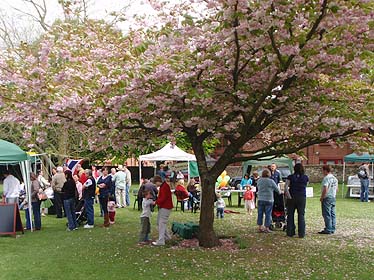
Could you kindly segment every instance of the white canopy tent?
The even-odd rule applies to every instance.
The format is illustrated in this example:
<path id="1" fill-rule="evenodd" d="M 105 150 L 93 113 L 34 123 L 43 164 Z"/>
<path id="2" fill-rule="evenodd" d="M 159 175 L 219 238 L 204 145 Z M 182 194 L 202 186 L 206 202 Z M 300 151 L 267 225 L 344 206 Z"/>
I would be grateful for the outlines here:
<path id="1" fill-rule="evenodd" d="M 171 143 L 169 143 L 159 150 L 149 154 L 139 156 L 139 180 L 141 180 L 141 162 L 144 161 L 154 161 L 152 162 L 161 161 L 187 161 L 188 163 L 188 174 L 190 173 L 189 166 L 189 162 L 192 161 L 196 161 L 196 159 L 195 155 L 185 152 L 175 145 Z"/>

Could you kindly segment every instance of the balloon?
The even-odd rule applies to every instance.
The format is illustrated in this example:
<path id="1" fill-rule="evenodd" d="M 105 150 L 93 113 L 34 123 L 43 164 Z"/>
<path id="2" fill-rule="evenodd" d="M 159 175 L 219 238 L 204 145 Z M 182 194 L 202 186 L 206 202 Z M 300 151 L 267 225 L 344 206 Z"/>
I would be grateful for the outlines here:
<path id="1" fill-rule="evenodd" d="M 222 178 L 224 178 L 227 174 L 226 170 L 224 170 L 221 174 Z"/>
<path id="2" fill-rule="evenodd" d="M 215 185 L 216 189 L 219 185 L 219 182 L 216 182 Z"/>
<path id="3" fill-rule="evenodd" d="M 218 177 L 217 180 L 218 184 L 219 183 L 224 179 L 222 177 Z"/>
<path id="4" fill-rule="evenodd" d="M 223 180 L 219 183 L 220 188 L 221 187 L 225 187 L 227 185 L 227 181 Z"/>
<path id="5" fill-rule="evenodd" d="M 224 179 L 227 183 L 230 179 L 230 176 L 226 175 L 224 178 Z"/>

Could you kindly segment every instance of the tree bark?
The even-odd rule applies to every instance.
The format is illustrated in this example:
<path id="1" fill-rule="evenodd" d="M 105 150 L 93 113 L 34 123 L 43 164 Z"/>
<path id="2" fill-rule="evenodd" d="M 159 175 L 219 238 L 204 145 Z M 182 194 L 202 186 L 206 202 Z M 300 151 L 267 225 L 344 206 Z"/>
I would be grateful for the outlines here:
<path id="1" fill-rule="evenodd" d="M 201 200 L 200 205 L 200 218 L 199 225 L 200 229 L 199 236 L 199 245 L 203 247 L 208 248 L 214 247 L 220 245 L 219 240 L 215 233 L 214 228 L 214 211 L 215 189 L 215 183 L 216 173 L 212 172 L 209 172 L 206 161 L 205 154 L 203 146 L 203 140 L 195 136 L 195 135 L 189 138 L 192 139 L 192 144 L 195 154 L 198 166 L 200 177 L 201 192 L 200 195 Z"/>
<path id="2" fill-rule="evenodd" d="M 219 240 L 215 233 L 214 228 L 214 206 L 215 194 L 214 179 L 210 178 L 207 174 L 201 174 L 200 179 L 201 177 L 201 199 L 200 220 L 199 224 L 200 228 L 199 239 L 199 245 L 203 247 L 208 248 L 214 247 L 220 245 Z"/>

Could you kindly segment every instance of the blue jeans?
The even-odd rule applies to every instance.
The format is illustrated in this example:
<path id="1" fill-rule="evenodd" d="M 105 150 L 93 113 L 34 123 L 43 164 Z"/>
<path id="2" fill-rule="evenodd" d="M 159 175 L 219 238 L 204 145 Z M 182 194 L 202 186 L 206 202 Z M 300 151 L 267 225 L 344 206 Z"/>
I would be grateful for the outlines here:
<path id="1" fill-rule="evenodd" d="M 76 221 L 75 208 L 75 198 L 71 198 L 63 201 L 64 205 L 64 209 L 65 209 L 68 222 L 68 227 L 71 231 L 72 230 L 78 227 L 78 225 Z"/>
<path id="2" fill-rule="evenodd" d="M 129 195 L 130 188 L 131 186 L 127 184 L 126 185 L 126 206 L 130 206 L 130 193 Z"/>
<path id="3" fill-rule="evenodd" d="M 287 209 L 288 213 L 287 218 L 287 236 L 291 236 L 295 235 L 295 217 L 294 219 L 295 210 L 297 210 L 298 220 L 298 236 L 300 237 L 304 237 L 305 235 L 305 217 L 306 197 L 293 197 L 292 199 L 288 199 L 287 202 Z"/>
<path id="4" fill-rule="evenodd" d="M 38 202 L 32 202 L 32 210 L 34 218 L 35 229 L 38 230 L 42 229 L 41 228 L 41 220 L 40 205 L 40 201 L 36 201 Z"/>
<path id="5" fill-rule="evenodd" d="M 326 197 L 322 202 L 322 215 L 324 219 L 325 225 L 325 226 L 324 230 L 330 233 L 334 233 L 336 229 L 336 213 L 335 209 L 336 203 L 336 199 L 331 197 Z"/>
<path id="6" fill-rule="evenodd" d="M 87 224 L 90 225 L 94 225 L 94 197 L 89 197 L 91 198 L 85 198 L 84 201 L 84 206 L 86 211 L 87 219 Z"/>
<path id="7" fill-rule="evenodd" d="M 369 188 L 369 179 L 360 179 L 361 186 L 360 199 L 363 202 L 368 202 Z"/>
<path id="8" fill-rule="evenodd" d="M 216 214 L 217 218 L 224 218 L 224 208 L 217 208 L 217 213 Z"/>
<path id="9" fill-rule="evenodd" d="M 257 225 L 261 226 L 262 224 L 263 226 L 263 216 L 265 213 L 265 227 L 270 227 L 272 221 L 271 216 L 272 209 L 273 205 L 273 202 L 267 201 L 258 200 L 258 212 Z"/>
<path id="10" fill-rule="evenodd" d="M 31 223 L 29 214 L 29 210 L 27 207 L 25 210 L 26 227 L 26 229 L 30 230 L 31 228 Z"/>

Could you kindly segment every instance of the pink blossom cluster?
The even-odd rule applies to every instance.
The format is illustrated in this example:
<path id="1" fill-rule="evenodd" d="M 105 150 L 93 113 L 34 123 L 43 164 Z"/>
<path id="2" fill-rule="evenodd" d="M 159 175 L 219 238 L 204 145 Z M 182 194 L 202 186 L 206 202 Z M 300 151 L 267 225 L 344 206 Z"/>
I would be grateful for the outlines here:
<path id="1" fill-rule="evenodd" d="M 355 4 L 351 1 L 292 1 L 198 0 L 182 1 L 174 5 L 163 1 L 151 0 L 151 4 L 157 12 L 157 20 L 132 30 L 125 34 L 104 22 L 90 20 L 83 24 L 68 22 L 57 24 L 33 46 L 22 45 L 15 56 L 11 51 L 0 59 L 1 112 L 5 121 L 18 121 L 30 129 L 36 124 L 64 123 L 84 128 L 94 143 L 101 143 L 101 147 L 121 147 L 124 143 L 137 145 L 141 139 L 151 139 L 160 135 L 184 132 L 197 143 L 213 137 L 222 137 L 235 147 L 225 154 L 228 163 L 243 145 L 251 146 L 260 141 L 262 151 L 284 150 L 294 152 L 306 143 L 334 138 L 368 127 L 374 121 L 368 105 L 373 102 L 364 89 L 371 88 L 362 77 L 367 69 L 364 53 L 373 50 L 371 40 L 373 35 L 369 27 L 374 15 L 367 7 L 370 3 Z M 37 141 L 44 141 L 45 136 L 41 131 Z M 354 99 L 357 106 L 349 106 Z M 24 132 L 25 138 L 31 134 Z"/>

